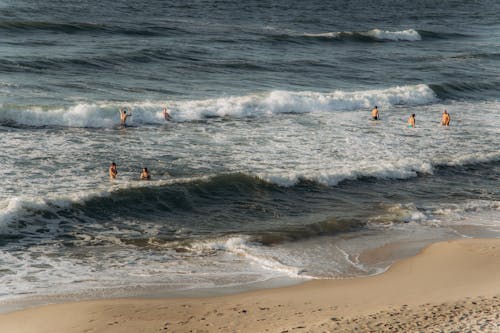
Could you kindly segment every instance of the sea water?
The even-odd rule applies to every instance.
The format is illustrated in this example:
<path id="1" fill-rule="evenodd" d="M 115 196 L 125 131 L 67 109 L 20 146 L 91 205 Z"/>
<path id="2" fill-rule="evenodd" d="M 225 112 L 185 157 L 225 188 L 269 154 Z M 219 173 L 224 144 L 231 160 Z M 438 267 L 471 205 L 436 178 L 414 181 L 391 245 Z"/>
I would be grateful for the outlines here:
<path id="1" fill-rule="evenodd" d="M 498 1 L 421 1 L 396 3 L 389 1 L 255 1 L 143 2 L 135 4 L 125 1 L 49 2 L 23 1 L 0 1 L 0 301 L 4 303 L 65 295 L 77 298 L 163 294 L 222 288 L 242 289 L 268 281 L 295 282 L 318 278 L 338 278 L 379 274 L 397 259 L 414 254 L 430 242 L 467 237 L 498 237 L 500 233 L 500 165 L 499 138 L 500 30 Z M 119 108 L 130 107 L 132 114 L 125 127 L 119 126 Z M 442 127 L 439 121 L 444 108 L 451 114 L 451 127 Z M 107 170 L 111 162 L 118 163 L 118 179 L 109 180 Z M 138 181 L 142 166 L 150 169 L 152 181 Z M 381 121 L 370 121 L 370 109 L 379 106 Z M 408 129 L 405 124 L 410 114 L 416 113 L 416 128 Z M 166 122 L 161 111 L 166 105 L 173 120 Z"/>

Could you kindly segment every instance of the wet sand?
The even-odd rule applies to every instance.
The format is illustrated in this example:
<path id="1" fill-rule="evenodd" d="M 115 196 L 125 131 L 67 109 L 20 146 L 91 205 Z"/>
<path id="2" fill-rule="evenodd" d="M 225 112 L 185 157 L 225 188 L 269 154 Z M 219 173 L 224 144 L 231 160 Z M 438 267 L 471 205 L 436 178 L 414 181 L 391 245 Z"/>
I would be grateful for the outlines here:
<path id="1" fill-rule="evenodd" d="M 403 260 L 394 265 L 385 273 L 371 277 L 336 280 L 318 280 L 291 287 L 268 289 L 226 296 L 201 298 L 132 299 L 116 299 L 49 305 L 0 315 L 0 332 L 66 332 L 284 332 L 464 332 L 500 332 L 500 239 L 469 239 L 433 244 L 414 257 Z"/>

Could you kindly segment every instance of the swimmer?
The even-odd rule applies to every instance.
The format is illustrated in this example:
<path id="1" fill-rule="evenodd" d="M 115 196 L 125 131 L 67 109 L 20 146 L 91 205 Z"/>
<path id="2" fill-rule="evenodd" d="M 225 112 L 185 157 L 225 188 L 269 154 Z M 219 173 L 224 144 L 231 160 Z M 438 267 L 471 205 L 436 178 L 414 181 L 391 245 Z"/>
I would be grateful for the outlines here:
<path id="1" fill-rule="evenodd" d="M 442 113 L 441 125 L 445 126 L 449 126 L 451 118 L 450 117 L 449 112 L 448 114 L 447 110 L 444 110 L 443 115 Z"/>
<path id="2" fill-rule="evenodd" d="M 109 168 L 109 173 L 110 179 L 115 179 L 117 175 L 118 171 L 117 170 L 117 166 L 115 162 L 112 162 Z"/>
<path id="3" fill-rule="evenodd" d="M 163 110 L 163 114 L 165 121 L 167 121 L 171 120 L 171 118 L 166 107 L 164 107 Z"/>
<path id="4" fill-rule="evenodd" d="M 127 108 L 121 108 L 120 111 L 120 117 L 121 125 L 124 126 L 126 125 L 126 122 L 127 118 L 132 116 L 132 113 L 127 114 Z"/>
<path id="5" fill-rule="evenodd" d="M 373 120 L 379 120 L 379 111 L 377 106 L 374 106 L 374 107 L 371 112 L 371 116 Z"/>
<path id="6" fill-rule="evenodd" d="M 408 128 L 414 128 L 415 126 L 415 114 L 412 114 L 409 118 L 407 122 L 408 126 Z"/>
<path id="7" fill-rule="evenodd" d="M 151 178 L 151 177 L 147 168 L 145 167 L 143 167 L 140 176 L 141 181 L 142 180 L 150 180 Z"/>

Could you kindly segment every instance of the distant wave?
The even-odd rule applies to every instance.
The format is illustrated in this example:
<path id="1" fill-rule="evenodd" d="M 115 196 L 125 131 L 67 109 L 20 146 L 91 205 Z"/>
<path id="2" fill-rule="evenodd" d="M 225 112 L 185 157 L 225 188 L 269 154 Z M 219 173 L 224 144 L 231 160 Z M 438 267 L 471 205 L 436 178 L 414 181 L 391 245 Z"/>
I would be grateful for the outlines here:
<path id="1" fill-rule="evenodd" d="M 405 41 L 414 42 L 426 39 L 448 39 L 464 37 L 466 36 L 462 34 L 454 33 L 435 32 L 431 31 L 410 29 L 391 31 L 392 30 L 374 29 L 364 31 L 342 31 L 330 32 L 308 33 L 298 33 L 294 32 L 278 33 L 274 33 L 271 37 L 279 40 L 298 41 L 302 39 L 314 41 L 324 41 L 326 42 L 334 40 L 342 41 L 365 42 L 394 42 Z"/>
<path id="2" fill-rule="evenodd" d="M 141 49 L 128 52 L 111 52 L 97 56 L 85 56 L 79 55 L 75 57 L 57 57 L 53 58 L 41 56 L 32 55 L 28 57 L 16 57 L 0 59 L 0 71 L 8 73 L 28 73 L 65 72 L 85 72 L 89 70 L 101 70 L 108 69 L 112 70 L 116 66 L 131 66 L 158 61 L 199 61 L 193 54 L 189 56 L 173 50 L 159 47 Z M 237 62 L 227 66 L 238 66 Z"/>
<path id="3" fill-rule="evenodd" d="M 484 99 L 485 96 L 498 97 L 498 87 L 500 84 L 500 80 L 494 81 L 471 82 L 464 80 L 459 81 L 452 81 L 435 84 L 430 84 L 429 86 L 435 93 L 438 98 L 443 99 L 453 99 L 476 98 Z"/>
<path id="4" fill-rule="evenodd" d="M 342 232 L 361 227 L 364 222 L 353 220 L 346 221 L 334 220 L 319 221 L 305 226 L 300 221 L 295 227 L 284 230 L 278 230 L 270 224 L 268 231 L 261 228 L 253 229 L 251 221 L 265 221 L 276 216 L 277 212 L 283 212 L 281 205 L 286 207 L 286 215 L 299 216 L 304 209 L 312 209 L 310 203 L 304 202 L 304 194 L 311 192 L 325 192 L 325 200 L 334 201 L 336 191 L 332 187 L 344 181 L 353 181 L 356 188 L 363 188 L 378 179 L 406 179 L 439 171 L 443 177 L 453 178 L 456 174 L 470 173 L 470 170 L 489 172 L 493 167 L 498 169 L 499 153 L 493 153 L 482 156 L 463 157 L 445 164 L 432 164 L 416 161 L 402 169 L 400 165 L 390 165 L 376 173 L 365 173 L 353 169 L 351 174 L 336 174 L 332 169 L 330 178 L 313 173 L 290 179 L 277 178 L 239 173 L 145 183 L 139 182 L 129 182 L 106 190 L 85 192 L 58 198 L 11 198 L 0 211 L 0 233 L 9 234 L 27 234 L 43 237 L 43 230 L 47 230 L 51 238 L 55 228 L 43 227 L 48 223 L 57 223 L 68 219 L 87 224 L 89 220 L 107 224 L 115 218 L 122 219 L 137 217 L 141 219 L 166 220 L 182 224 L 172 229 L 182 229 L 197 220 L 197 229 L 209 228 L 220 234 L 230 233 L 234 228 L 231 221 L 248 221 L 247 226 L 240 226 L 239 230 L 251 234 L 261 243 L 270 244 L 274 242 L 329 233 Z M 183 241 L 196 235 L 184 234 L 177 232 L 169 241 Z M 71 224 L 65 228 L 74 228 Z M 344 194 L 340 194 L 344 201 Z"/>
<path id="5" fill-rule="evenodd" d="M 417 41 L 422 39 L 420 34 L 414 29 L 409 29 L 401 31 L 387 31 L 378 29 L 374 29 L 367 32 L 360 34 L 369 36 L 379 40 L 403 41 Z"/>
<path id="6" fill-rule="evenodd" d="M 137 124 L 163 124 L 162 108 L 167 103 L 174 121 L 194 121 L 217 117 L 226 117 L 239 118 L 263 116 L 269 116 L 282 113 L 299 113 L 349 111 L 369 108 L 376 104 L 388 107 L 399 105 L 425 105 L 437 100 L 433 90 L 426 85 L 422 85 L 402 86 L 376 90 L 344 91 L 340 90 L 328 93 L 312 92 L 272 91 L 268 93 L 243 96 L 223 97 L 212 99 L 184 101 L 156 102 L 132 102 L 121 105 L 107 102 L 91 103 L 80 103 L 72 106 L 46 110 L 39 108 L 22 109 L 22 107 L 1 107 L 0 112 L 0 124 L 15 124 L 29 126 L 98 127 L 112 127 L 116 125 L 118 108 L 125 105 L 131 107 L 134 116 L 130 123 Z"/>
<path id="7" fill-rule="evenodd" d="M 69 34 L 88 33 L 119 34 L 141 36 L 163 36 L 172 34 L 183 30 L 171 27 L 163 27 L 145 24 L 138 28 L 132 27 L 111 25 L 88 22 L 54 22 L 38 21 L 6 20 L 0 22 L 0 31 L 15 32 L 27 32 L 31 33 L 39 31 L 46 31 Z"/>
<path id="8" fill-rule="evenodd" d="M 365 40 L 377 40 L 384 41 L 382 40 L 391 41 L 418 41 L 422 39 L 420 34 L 415 29 L 410 29 L 399 31 L 389 31 L 378 29 L 374 29 L 364 32 L 334 32 L 314 34 L 305 34 L 302 36 L 309 37 L 313 37 L 342 39 Z"/>
<path id="9" fill-rule="evenodd" d="M 326 32 L 318 33 L 288 34 L 276 36 L 279 38 L 294 38 L 298 37 L 309 38 L 319 40 L 340 40 L 365 42 L 386 41 L 418 41 L 422 40 L 422 35 L 416 29 L 409 29 L 398 31 L 391 31 L 379 29 L 371 29 L 373 30 L 355 32 L 355 31 Z"/>
<path id="10" fill-rule="evenodd" d="M 66 21 L 57 22 L 18 20 L 5 20 L 0 22 L 0 31 L 13 32 L 24 32 L 31 33 L 39 31 L 44 31 L 69 34 L 94 33 L 104 34 L 142 36 L 167 36 L 186 31 L 176 26 L 162 26 L 151 24 L 143 24 L 139 26 L 131 26 L 125 23 L 119 25 L 90 22 Z M 367 31 L 350 31 L 296 34 L 296 33 L 280 33 L 273 35 L 277 37 L 301 37 L 347 39 L 363 41 L 417 41 L 422 39 L 422 35 L 430 37 L 438 37 L 445 34 L 424 31 L 420 32 L 414 29 L 409 29 L 393 31 L 380 29 L 375 28 Z"/>

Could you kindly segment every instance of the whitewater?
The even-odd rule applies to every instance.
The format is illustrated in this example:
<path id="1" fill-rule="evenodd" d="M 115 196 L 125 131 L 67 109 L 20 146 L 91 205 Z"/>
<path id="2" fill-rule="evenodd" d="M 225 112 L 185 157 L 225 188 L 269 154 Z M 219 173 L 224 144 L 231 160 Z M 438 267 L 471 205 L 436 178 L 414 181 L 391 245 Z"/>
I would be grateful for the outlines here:
<path id="1" fill-rule="evenodd" d="M 183 101 L 111 103 L 86 103 L 54 108 L 8 109 L 3 105 L 1 134 L 3 178 L 0 200 L 0 232 L 4 240 L 0 261 L 8 268 L 1 277 L 0 298 L 5 306 L 40 301 L 51 295 L 61 300 L 150 294 L 159 290 L 166 295 L 186 290 L 238 286 L 248 288 L 279 279 L 282 284 L 317 278 L 331 278 L 377 274 L 386 270 L 394 260 L 414 253 L 424 245 L 436 240 L 500 234 L 498 187 L 487 171 L 499 169 L 497 102 L 442 101 L 427 84 L 374 90 L 319 92 L 272 91 L 267 93 Z M 382 261 L 364 263 L 362 254 L 389 241 L 407 245 Z M 127 127 L 118 126 L 118 108 L 125 105 L 133 111 Z M 118 179 L 110 182 L 106 171 L 112 160 L 118 164 Z M 452 127 L 439 125 L 444 108 L 452 115 Z M 141 167 L 149 168 L 153 181 L 138 181 Z M 410 130 L 405 125 L 410 113 L 417 113 L 417 127 Z M 370 121 L 370 109 L 378 103 L 381 121 Z M 161 110 L 167 104 L 173 120 L 164 121 Z M 463 167 L 481 178 L 463 177 Z M 342 237 L 346 231 L 352 233 L 349 243 Z M 448 193 L 469 193 L 449 199 Z M 464 181 L 471 189 L 459 189 Z"/>
<path id="2" fill-rule="evenodd" d="M 216 117 L 226 117 L 237 118 L 269 116 L 282 113 L 298 113 L 352 111 L 369 108 L 377 103 L 382 107 L 386 108 L 401 105 L 422 105 L 430 103 L 436 99 L 435 93 L 426 85 L 400 86 L 386 89 L 359 91 L 335 91 L 327 93 L 305 91 L 301 92 L 279 91 L 243 96 L 230 96 L 213 99 L 180 101 L 173 100 L 165 101 L 136 101 L 124 102 L 119 104 L 106 101 L 95 103 L 78 103 L 65 107 L 19 109 L 21 107 L 3 106 L 0 118 L 0 123 L 11 123 L 19 125 L 36 126 L 93 127 L 97 128 L 116 126 L 116 117 L 118 110 L 122 107 L 129 107 L 135 115 L 129 121 L 129 125 L 140 124 L 164 124 L 164 118 L 162 113 L 163 107 L 168 107 L 172 119 L 178 122 L 193 121 Z"/>

